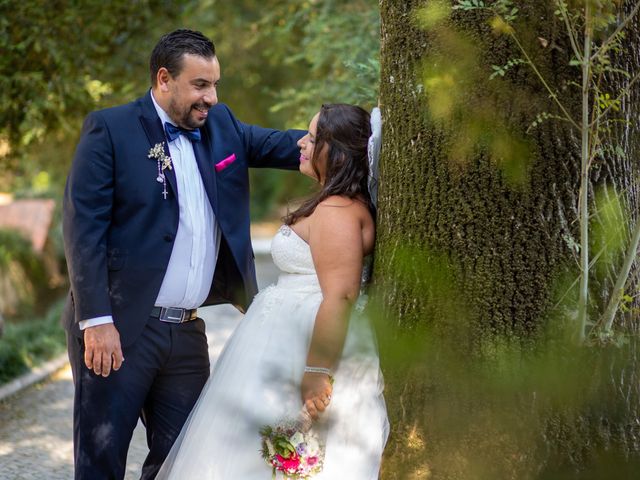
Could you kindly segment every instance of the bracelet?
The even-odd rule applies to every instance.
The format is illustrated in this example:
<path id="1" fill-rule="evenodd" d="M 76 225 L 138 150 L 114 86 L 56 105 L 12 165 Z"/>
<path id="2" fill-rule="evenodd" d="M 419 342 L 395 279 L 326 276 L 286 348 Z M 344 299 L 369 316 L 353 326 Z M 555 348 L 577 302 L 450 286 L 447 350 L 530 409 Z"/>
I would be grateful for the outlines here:
<path id="1" fill-rule="evenodd" d="M 332 377 L 332 373 L 330 369 L 329 368 L 319 367 L 305 366 L 304 372 L 307 373 L 314 373 L 325 374 L 329 376 L 330 377 Z"/>
<path id="2" fill-rule="evenodd" d="M 307 373 L 311 373 L 326 374 L 328 377 L 331 384 L 332 386 L 334 383 L 334 378 L 330 369 L 329 368 L 319 367 L 305 366 L 304 372 Z"/>

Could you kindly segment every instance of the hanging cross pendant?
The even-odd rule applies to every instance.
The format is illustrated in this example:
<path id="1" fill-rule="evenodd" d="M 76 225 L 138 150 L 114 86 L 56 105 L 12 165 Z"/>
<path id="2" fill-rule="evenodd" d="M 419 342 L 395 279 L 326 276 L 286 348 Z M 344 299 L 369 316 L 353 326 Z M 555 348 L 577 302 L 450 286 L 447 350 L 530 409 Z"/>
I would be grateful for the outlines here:
<path id="1" fill-rule="evenodd" d="M 166 164 L 166 160 L 162 160 L 158 157 L 157 167 L 158 165 L 158 174 L 156 180 L 158 183 L 162 183 L 163 187 L 162 195 L 166 201 L 168 193 L 167 188 L 167 184 L 166 177 L 163 172 Z M 171 170 L 170 160 L 169 158 L 169 167 Z"/>
<path id="2" fill-rule="evenodd" d="M 166 177 L 163 171 L 167 168 L 172 171 L 172 166 L 171 157 L 166 155 L 165 152 L 163 143 L 156 143 L 151 149 L 148 154 L 148 158 L 155 158 L 157 161 L 157 174 L 156 181 L 163 184 L 163 189 L 162 194 L 164 199 L 166 200 L 168 194 Z"/>

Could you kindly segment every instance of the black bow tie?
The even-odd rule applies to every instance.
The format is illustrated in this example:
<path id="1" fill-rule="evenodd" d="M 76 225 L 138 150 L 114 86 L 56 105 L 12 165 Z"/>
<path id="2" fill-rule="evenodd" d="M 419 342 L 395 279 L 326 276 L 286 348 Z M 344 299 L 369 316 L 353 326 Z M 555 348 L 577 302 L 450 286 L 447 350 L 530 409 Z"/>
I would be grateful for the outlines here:
<path id="1" fill-rule="evenodd" d="M 169 142 L 173 141 L 181 135 L 184 135 L 192 141 L 200 141 L 201 137 L 200 131 L 198 129 L 192 130 L 185 129 L 174 125 L 168 122 L 164 124 L 166 134 Z"/>

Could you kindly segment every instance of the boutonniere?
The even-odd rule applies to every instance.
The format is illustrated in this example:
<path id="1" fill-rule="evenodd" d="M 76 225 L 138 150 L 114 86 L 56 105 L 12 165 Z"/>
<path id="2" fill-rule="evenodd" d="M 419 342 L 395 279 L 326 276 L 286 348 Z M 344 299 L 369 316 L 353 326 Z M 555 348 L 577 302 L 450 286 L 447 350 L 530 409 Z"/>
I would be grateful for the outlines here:
<path id="1" fill-rule="evenodd" d="M 157 167 L 158 173 L 156 181 L 163 184 L 163 190 L 162 194 L 165 200 L 167 197 L 166 178 L 164 174 L 164 170 L 168 168 L 170 171 L 172 168 L 172 164 L 171 157 L 165 154 L 164 145 L 163 143 L 156 143 L 149 151 L 148 158 L 153 158 L 157 160 Z"/>

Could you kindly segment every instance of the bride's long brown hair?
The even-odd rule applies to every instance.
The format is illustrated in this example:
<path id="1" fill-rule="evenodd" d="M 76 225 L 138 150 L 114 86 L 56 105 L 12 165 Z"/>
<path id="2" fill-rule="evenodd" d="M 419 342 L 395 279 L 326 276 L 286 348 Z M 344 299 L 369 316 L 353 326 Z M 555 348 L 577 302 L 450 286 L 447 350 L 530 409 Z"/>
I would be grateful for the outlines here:
<path id="1" fill-rule="evenodd" d="M 363 200 L 373 214 L 374 208 L 368 190 L 369 166 L 367 152 L 368 140 L 371 133 L 370 116 L 368 112 L 357 106 L 345 104 L 326 104 L 321 107 L 317 125 L 316 140 L 311 165 L 318 179 L 322 178 L 317 165 L 320 153 L 327 144 L 326 173 L 320 191 L 307 200 L 296 210 L 287 214 L 282 221 L 287 225 L 291 225 L 301 218 L 311 215 L 319 203 L 330 196 L 335 195 L 345 196 L 349 198 Z"/>

